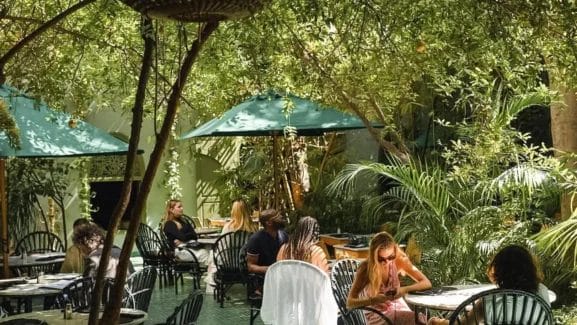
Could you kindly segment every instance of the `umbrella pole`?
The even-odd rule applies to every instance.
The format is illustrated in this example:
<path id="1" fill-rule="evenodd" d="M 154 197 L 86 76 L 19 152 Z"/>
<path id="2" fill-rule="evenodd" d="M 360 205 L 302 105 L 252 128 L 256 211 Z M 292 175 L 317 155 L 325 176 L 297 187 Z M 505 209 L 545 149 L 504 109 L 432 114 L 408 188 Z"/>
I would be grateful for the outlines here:
<path id="1" fill-rule="evenodd" d="M 274 192 L 274 208 L 278 210 L 279 201 L 279 197 L 280 193 L 279 194 L 278 170 L 277 151 L 277 147 L 278 145 L 277 140 L 278 136 L 277 135 L 273 135 L 273 170 Z"/>
<path id="2" fill-rule="evenodd" d="M 9 252 L 8 229 L 7 218 L 7 204 L 6 181 L 6 163 L 5 159 L 0 159 L 0 188 L 1 204 L 2 226 L 2 242 L 3 264 L 3 272 L 4 278 L 8 278 L 9 276 L 8 254 Z"/>

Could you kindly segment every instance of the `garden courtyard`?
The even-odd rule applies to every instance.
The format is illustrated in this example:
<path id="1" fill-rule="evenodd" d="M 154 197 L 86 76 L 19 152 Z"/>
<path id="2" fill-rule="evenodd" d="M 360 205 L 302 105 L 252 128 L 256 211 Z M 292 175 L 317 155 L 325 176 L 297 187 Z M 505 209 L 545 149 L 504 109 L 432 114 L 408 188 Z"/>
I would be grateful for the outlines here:
<path id="1" fill-rule="evenodd" d="M 74 281 L 59 271 L 73 248 L 81 255 L 65 273 L 89 273 L 90 296 L 103 300 L 104 322 L 117 323 L 121 306 L 138 312 L 147 310 L 122 295 L 139 285 L 152 294 L 145 324 L 162 323 L 190 293 L 194 282 L 222 260 L 214 257 L 219 235 L 231 234 L 234 259 L 237 281 L 223 298 L 224 308 L 205 292 L 197 324 L 221 324 L 250 321 L 250 305 L 260 300 L 263 282 L 245 290 L 251 276 L 274 263 L 283 241 L 304 238 L 296 247 L 322 250 L 320 269 L 345 271 L 331 283 L 344 323 L 352 323 L 344 306 L 360 261 L 374 266 L 368 282 L 376 286 L 377 265 L 392 271 L 391 261 L 405 275 L 401 258 L 407 258 L 419 271 L 395 284 L 392 297 L 407 300 L 412 308 L 424 307 L 423 317 L 448 316 L 459 306 L 428 305 L 417 295 L 459 295 L 448 291 L 468 290 L 466 298 L 499 285 L 492 262 L 504 248 L 514 246 L 528 252 L 534 269 L 533 282 L 545 285 L 556 324 L 577 324 L 577 211 L 575 201 L 577 190 L 577 4 L 571 1 L 532 1 L 240 0 L 70 0 L 48 1 L 14 0 L 0 3 L 0 231 L 2 247 L 3 305 L 9 313 L 64 309 L 69 289 L 40 287 L 44 279 Z M 123 276 L 129 269 L 129 256 L 138 271 L 148 264 L 161 274 L 184 274 L 185 284 L 176 295 L 172 286 L 153 288 Z M 248 237 L 260 228 L 277 240 L 272 260 L 261 266 Z M 384 244 L 370 252 L 370 242 L 390 233 L 395 250 Z M 313 253 L 288 250 L 289 259 L 311 262 Z M 189 254 L 203 263 L 177 258 L 182 246 L 200 250 Z M 91 297 L 92 310 L 90 324 L 95 324 L 100 305 Z M 108 285 L 115 299 L 91 294 Z M 375 305 L 370 298 L 349 304 Z M 110 264 L 118 273 L 107 274 Z M 21 297 L 25 287 L 31 297 Z"/>

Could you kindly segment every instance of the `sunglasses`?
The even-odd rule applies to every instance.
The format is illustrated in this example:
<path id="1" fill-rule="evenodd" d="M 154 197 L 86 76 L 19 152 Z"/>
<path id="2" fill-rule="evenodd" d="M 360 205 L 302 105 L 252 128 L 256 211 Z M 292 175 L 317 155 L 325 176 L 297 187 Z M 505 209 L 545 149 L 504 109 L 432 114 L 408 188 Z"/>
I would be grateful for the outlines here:
<path id="1" fill-rule="evenodd" d="M 381 263 L 388 261 L 392 261 L 396 259 L 396 254 L 394 254 L 387 257 L 384 257 L 384 258 L 380 256 L 378 256 L 378 262 Z"/>

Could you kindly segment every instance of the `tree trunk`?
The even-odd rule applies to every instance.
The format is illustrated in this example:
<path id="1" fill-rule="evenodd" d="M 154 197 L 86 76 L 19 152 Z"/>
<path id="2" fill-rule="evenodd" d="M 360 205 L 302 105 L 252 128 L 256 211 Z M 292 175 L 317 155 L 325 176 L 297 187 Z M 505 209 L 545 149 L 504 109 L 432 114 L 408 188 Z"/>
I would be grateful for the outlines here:
<path id="1" fill-rule="evenodd" d="M 556 155 L 567 153 L 577 153 L 577 105 L 576 88 L 558 87 L 559 92 L 562 96 L 562 102 L 556 102 L 551 105 L 551 128 L 553 147 L 557 150 Z M 568 218 L 577 205 L 577 203 L 571 204 L 571 200 L 575 193 L 565 193 L 561 199 L 561 218 L 564 220 Z M 568 158 L 566 166 L 573 169 L 577 166 L 577 161 Z"/>
<path id="2" fill-rule="evenodd" d="M 146 91 L 146 87 L 149 77 L 153 59 L 155 44 L 152 21 L 147 18 L 143 18 L 141 26 L 141 34 L 144 41 L 144 52 L 143 59 L 133 111 L 131 133 L 121 194 L 110 221 L 100 261 L 93 292 L 89 318 L 89 325 L 98 324 L 99 309 L 104 285 L 104 279 L 115 235 L 119 224 L 129 202 L 132 184 L 132 180 L 134 165 L 137 155 L 139 141 L 143 118 L 143 107 Z M 122 292 L 120 296 L 113 294 L 108 304 L 116 304 L 121 305 L 122 297 Z M 116 281 L 116 285 L 124 286 L 124 281 Z"/>
<path id="3" fill-rule="evenodd" d="M 185 85 L 192 66 L 198 55 L 202 46 L 219 25 L 218 21 L 213 21 L 205 24 L 197 38 L 193 43 L 186 55 L 183 62 L 177 79 L 173 85 L 171 93 L 167 103 L 167 109 L 160 132 L 157 136 L 156 142 L 143 178 L 131 217 L 129 225 L 121 252 L 114 286 L 112 296 L 112 301 L 107 304 L 102 319 L 101 324 L 118 324 L 121 305 L 120 300 L 122 296 L 131 252 L 136 238 L 137 232 L 140 222 L 140 218 L 144 210 L 147 198 L 152 186 L 153 181 L 161 159 L 166 147 L 175 118 L 181 93 Z M 96 302 L 93 302 L 93 307 Z"/>

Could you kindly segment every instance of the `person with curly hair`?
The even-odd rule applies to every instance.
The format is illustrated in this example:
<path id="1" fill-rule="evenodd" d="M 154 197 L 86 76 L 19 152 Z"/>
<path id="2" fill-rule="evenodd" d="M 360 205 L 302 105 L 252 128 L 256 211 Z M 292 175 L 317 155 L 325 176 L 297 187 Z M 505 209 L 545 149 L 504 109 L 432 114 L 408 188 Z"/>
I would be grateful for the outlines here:
<path id="1" fill-rule="evenodd" d="M 501 249 L 492 259 L 487 268 L 487 275 L 490 281 L 495 284 L 501 289 L 510 289 L 523 291 L 538 295 L 548 304 L 550 304 L 548 290 L 546 286 L 542 284 L 543 276 L 539 268 L 535 257 L 524 247 L 517 245 L 510 245 Z M 434 317 L 429 320 L 428 324 L 433 325 L 449 324 L 448 320 L 442 318 Z M 480 319 L 484 319 L 485 315 L 491 318 L 493 310 L 499 310 L 498 305 L 497 308 L 487 308 L 484 313 L 479 314 Z M 482 301 L 477 302 L 479 308 L 474 308 L 480 311 L 485 310 L 482 306 Z M 502 304 L 502 301 L 497 301 L 496 304 Z"/>
<path id="2" fill-rule="evenodd" d="M 299 220 L 293 233 L 289 238 L 288 242 L 282 245 L 277 255 L 277 261 L 291 259 L 304 261 L 312 264 L 318 267 L 327 273 L 329 273 L 329 268 L 325 252 L 318 246 L 320 230 L 317 220 L 307 215 Z"/>
<path id="3" fill-rule="evenodd" d="M 73 245 L 68 248 L 65 257 L 65 259 L 61 266 L 60 273 L 78 273 L 82 274 L 84 271 L 85 261 L 84 261 L 87 256 L 87 252 L 83 244 L 82 246 L 80 242 L 74 241 L 74 237 L 78 231 L 82 226 L 90 224 L 89 220 L 85 218 L 79 218 L 74 221 L 73 226 Z"/>
<path id="4" fill-rule="evenodd" d="M 347 308 L 350 309 L 368 306 L 381 312 L 397 325 L 404 324 L 415 324 L 415 314 L 404 301 L 403 296 L 412 291 L 425 290 L 431 288 L 431 282 L 420 270 L 415 267 L 404 252 L 398 246 L 391 235 L 385 231 L 375 235 L 369 244 L 369 255 L 367 260 L 361 263 L 356 273 L 347 301 Z M 383 320 L 374 313 L 366 312 L 367 324 L 383 324 Z M 398 275 L 407 275 L 415 282 L 409 285 L 401 286 Z"/>

